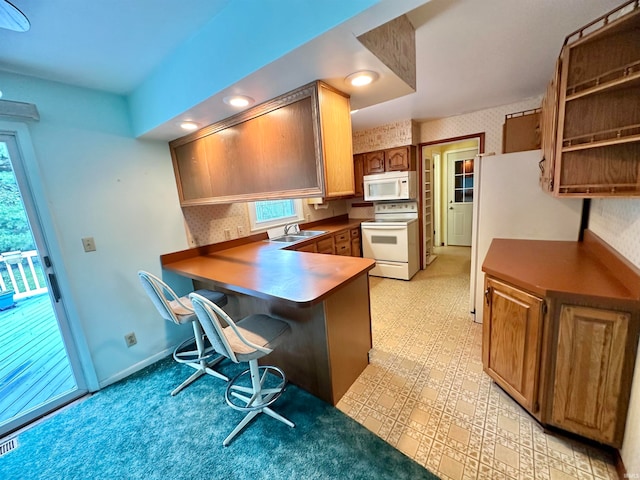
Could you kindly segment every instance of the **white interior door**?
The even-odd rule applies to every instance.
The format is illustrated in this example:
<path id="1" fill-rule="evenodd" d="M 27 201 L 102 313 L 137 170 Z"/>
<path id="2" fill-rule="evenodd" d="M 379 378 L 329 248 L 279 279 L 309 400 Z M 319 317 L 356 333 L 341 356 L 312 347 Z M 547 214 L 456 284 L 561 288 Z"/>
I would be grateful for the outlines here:
<path id="1" fill-rule="evenodd" d="M 447 244 L 457 246 L 471 246 L 472 235 L 474 166 L 474 158 L 478 150 L 474 149 L 446 153 L 448 170 L 447 227 Z"/>

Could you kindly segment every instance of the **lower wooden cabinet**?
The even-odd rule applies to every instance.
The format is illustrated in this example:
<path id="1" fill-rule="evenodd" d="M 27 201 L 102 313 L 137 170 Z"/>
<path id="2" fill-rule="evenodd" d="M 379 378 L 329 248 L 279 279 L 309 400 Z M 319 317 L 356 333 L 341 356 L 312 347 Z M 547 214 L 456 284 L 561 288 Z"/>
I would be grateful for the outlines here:
<path id="1" fill-rule="evenodd" d="M 361 239 L 360 228 L 352 228 L 336 232 L 329 236 L 313 241 L 311 241 L 289 248 L 298 251 L 335 255 L 356 256 L 361 257 Z"/>
<path id="2" fill-rule="evenodd" d="M 334 233 L 335 253 L 337 255 L 342 255 L 351 256 L 351 244 L 350 231 L 346 230 L 335 234 Z"/>
<path id="3" fill-rule="evenodd" d="M 534 296 L 493 279 L 488 279 L 486 283 L 482 349 L 484 370 L 515 399 L 532 413 L 538 412 L 539 408 L 537 398 L 539 383 L 539 372 L 543 319 L 543 300 Z"/>
<path id="4" fill-rule="evenodd" d="M 300 251 L 312 253 L 317 253 L 317 244 L 315 243 L 309 243 L 311 244 L 306 244 L 295 248 L 296 251 Z"/>
<path id="5" fill-rule="evenodd" d="M 322 239 L 316 242 L 317 249 L 317 253 L 325 254 L 329 254 L 334 255 L 334 240 L 332 236 L 328 238 Z"/>
<path id="6" fill-rule="evenodd" d="M 560 309 L 551 423 L 558 427 L 604 443 L 611 444 L 621 442 L 619 421 L 626 415 L 626 405 L 620 402 L 622 390 L 622 376 L 630 317 L 629 313 L 563 304 Z"/>
<path id="7" fill-rule="evenodd" d="M 636 353 L 638 331 L 633 320 L 637 321 L 637 311 L 621 305 L 608 307 L 600 300 L 598 305 L 588 298 L 539 297 L 494 277 L 486 276 L 482 352 L 484 371 L 514 399 L 542 423 L 615 447 L 620 447 L 623 437 Z"/>

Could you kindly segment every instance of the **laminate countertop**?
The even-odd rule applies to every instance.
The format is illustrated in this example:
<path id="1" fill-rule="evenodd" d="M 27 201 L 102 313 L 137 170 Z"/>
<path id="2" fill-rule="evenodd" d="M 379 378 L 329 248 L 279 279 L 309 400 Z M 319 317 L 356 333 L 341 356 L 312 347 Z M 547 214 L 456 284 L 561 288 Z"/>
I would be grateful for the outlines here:
<path id="1" fill-rule="evenodd" d="M 568 294 L 636 301 L 640 300 L 640 286 L 638 282 L 637 270 L 593 233 L 586 231 L 584 242 L 499 239 L 494 239 L 485 258 L 482 268 L 484 272 L 519 286 L 542 297 L 552 294 Z"/>
<path id="2" fill-rule="evenodd" d="M 163 268 L 194 280 L 207 281 L 229 290 L 273 301 L 283 301 L 298 307 L 306 307 L 321 302 L 337 290 L 374 267 L 375 261 L 367 258 L 311 253 L 287 250 L 292 245 L 287 243 L 269 242 L 266 233 L 222 243 L 172 253 L 160 256 Z M 314 241 L 342 230 L 358 227 L 363 220 L 357 219 L 345 219 L 330 220 L 324 223 L 300 227 L 310 230 L 324 230 L 326 234 L 313 237 Z"/>

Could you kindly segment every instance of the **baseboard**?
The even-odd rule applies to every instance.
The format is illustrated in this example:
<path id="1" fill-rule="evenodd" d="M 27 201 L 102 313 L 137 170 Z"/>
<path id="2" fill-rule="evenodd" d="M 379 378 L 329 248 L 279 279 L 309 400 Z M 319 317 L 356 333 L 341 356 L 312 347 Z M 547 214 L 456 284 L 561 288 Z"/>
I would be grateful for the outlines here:
<path id="1" fill-rule="evenodd" d="M 104 388 L 125 378 L 136 372 L 145 368 L 168 356 L 172 353 L 173 349 L 172 348 L 163 351 L 145 359 L 118 373 L 100 382 L 99 383 L 100 389 Z"/>

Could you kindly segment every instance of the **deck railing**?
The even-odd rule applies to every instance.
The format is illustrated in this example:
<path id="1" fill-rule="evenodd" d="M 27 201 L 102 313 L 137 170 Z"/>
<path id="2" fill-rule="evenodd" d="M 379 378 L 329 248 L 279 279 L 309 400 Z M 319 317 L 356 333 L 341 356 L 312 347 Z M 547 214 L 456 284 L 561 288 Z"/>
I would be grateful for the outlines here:
<path id="1" fill-rule="evenodd" d="M 13 290 L 15 299 L 25 298 L 47 292 L 47 288 L 43 270 L 36 250 L 21 252 L 23 251 L 6 252 L 0 254 L 0 293 L 7 291 Z"/>

